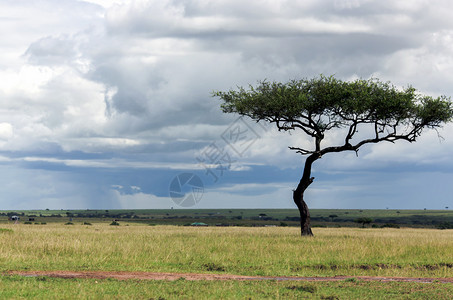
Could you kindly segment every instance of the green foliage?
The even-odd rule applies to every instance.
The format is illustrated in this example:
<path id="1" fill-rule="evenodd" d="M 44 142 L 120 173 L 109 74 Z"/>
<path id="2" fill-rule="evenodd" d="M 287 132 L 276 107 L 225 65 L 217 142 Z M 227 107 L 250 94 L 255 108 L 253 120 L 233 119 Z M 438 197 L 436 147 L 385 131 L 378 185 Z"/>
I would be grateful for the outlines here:
<path id="1" fill-rule="evenodd" d="M 362 224 L 362 227 L 365 227 L 365 224 L 370 224 L 373 220 L 371 218 L 365 217 L 360 217 L 362 218 L 358 218 L 354 220 L 354 222 Z"/>
<path id="2" fill-rule="evenodd" d="M 227 92 L 216 91 L 212 94 L 224 101 L 220 106 L 224 112 L 248 116 L 254 120 L 275 123 L 279 130 L 289 130 L 300 129 L 316 139 L 316 150 L 293 148 L 302 154 L 316 153 L 321 154 L 350 150 L 356 151 L 363 144 L 402 139 L 413 142 L 422 133 L 423 128 L 435 128 L 453 120 L 453 105 L 449 98 L 442 96 L 435 98 L 418 94 L 414 88 L 410 86 L 405 89 L 399 89 L 387 82 L 382 82 L 377 79 L 344 81 L 331 77 L 320 76 L 319 78 L 297 80 L 293 80 L 286 83 L 262 81 L 256 87 L 250 86 L 248 90 L 240 86 L 238 90 L 231 90 Z M 325 132 L 337 128 L 348 128 L 344 145 L 322 149 L 318 145 L 324 138 Z M 374 130 L 371 138 L 351 144 L 359 125 L 367 125 Z"/>
<path id="3" fill-rule="evenodd" d="M 453 229 L 453 223 L 444 222 L 440 224 L 436 227 L 439 229 Z"/>
<path id="4" fill-rule="evenodd" d="M 111 221 L 113 222 L 109 224 L 111 225 L 114 226 L 119 226 L 120 225 L 119 222 L 115 221 Z"/>
<path id="5" fill-rule="evenodd" d="M 267 120 L 279 119 L 290 122 L 300 119 L 305 119 L 310 116 L 315 120 L 322 116 L 328 116 L 330 120 L 330 125 L 339 126 L 347 124 L 353 119 L 359 120 L 392 122 L 405 121 L 410 124 L 409 119 L 418 118 L 421 124 L 430 125 L 435 125 L 440 121 L 445 122 L 451 120 L 453 114 L 451 101 L 443 96 L 435 99 L 417 94 L 415 89 L 411 87 L 401 90 L 387 82 L 382 82 L 376 79 L 365 80 L 361 79 L 350 82 L 341 81 L 333 77 L 322 77 L 311 79 L 293 80 L 287 83 L 261 81 L 257 87 L 250 86 L 249 90 L 242 88 L 237 91 L 231 90 L 227 92 L 215 92 L 214 95 L 220 97 L 224 102 L 221 106 L 224 112 L 229 113 L 233 112 L 249 116 L 256 120 Z M 321 129 L 326 128 L 328 124 L 320 120 L 319 124 Z"/>

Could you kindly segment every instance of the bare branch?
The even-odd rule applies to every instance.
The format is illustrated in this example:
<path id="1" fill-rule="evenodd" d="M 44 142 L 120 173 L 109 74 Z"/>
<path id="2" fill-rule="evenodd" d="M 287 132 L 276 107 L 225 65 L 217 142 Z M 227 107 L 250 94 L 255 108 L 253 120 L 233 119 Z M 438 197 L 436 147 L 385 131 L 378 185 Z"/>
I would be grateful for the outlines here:
<path id="1" fill-rule="evenodd" d="M 294 128 L 298 128 L 303 130 L 306 134 L 310 136 L 315 137 L 317 136 L 317 133 L 314 131 L 309 131 L 306 127 L 298 125 L 293 125 Z"/>
<path id="2" fill-rule="evenodd" d="M 292 146 L 288 147 L 291 150 L 295 150 L 297 154 L 298 153 L 299 153 L 303 155 L 307 155 L 316 153 L 316 151 L 313 151 L 304 149 L 297 147 L 290 147 Z"/>

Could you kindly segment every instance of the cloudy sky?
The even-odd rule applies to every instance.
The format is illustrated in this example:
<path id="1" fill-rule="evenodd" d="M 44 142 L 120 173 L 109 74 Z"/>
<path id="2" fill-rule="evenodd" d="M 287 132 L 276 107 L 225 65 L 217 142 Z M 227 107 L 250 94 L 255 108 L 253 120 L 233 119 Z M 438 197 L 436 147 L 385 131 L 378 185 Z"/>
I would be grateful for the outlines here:
<path id="1" fill-rule="evenodd" d="M 157 208 L 181 207 L 170 198 L 179 193 L 195 208 L 294 208 L 291 195 L 301 175 L 304 157 L 290 151 L 287 146 L 305 145 L 311 141 L 299 133 L 278 133 L 274 128 L 222 113 L 219 108 L 220 101 L 211 96 L 212 91 L 229 89 L 266 79 L 280 81 L 313 77 L 320 74 L 333 75 L 344 80 L 375 77 L 402 87 L 411 84 L 422 93 L 434 96 L 453 94 L 453 4 L 446 0 L 380 1 L 358 0 L 241 1 L 233 0 L 139 0 L 135 1 L 119 0 L 0 0 L 0 209 Z M 313 170 L 316 180 L 307 193 L 308 205 L 313 208 L 383 208 L 438 209 L 453 208 L 453 125 L 448 125 L 438 132 L 428 130 L 417 143 L 378 144 L 361 149 L 357 158 L 354 153 L 331 154 L 316 162 Z"/>

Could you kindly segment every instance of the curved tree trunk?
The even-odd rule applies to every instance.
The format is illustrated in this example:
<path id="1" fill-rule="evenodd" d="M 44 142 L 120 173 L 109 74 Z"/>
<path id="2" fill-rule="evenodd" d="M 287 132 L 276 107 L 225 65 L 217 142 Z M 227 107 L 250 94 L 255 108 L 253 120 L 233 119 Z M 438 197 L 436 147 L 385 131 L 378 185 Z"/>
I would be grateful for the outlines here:
<path id="1" fill-rule="evenodd" d="M 319 154 L 313 154 L 307 158 L 305 164 L 304 168 L 303 175 L 297 187 L 293 192 L 293 199 L 295 203 L 298 208 L 300 214 L 301 230 L 301 236 L 313 236 L 310 224 L 310 216 L 308 207 L 304 200 L 304 192 L 313 181 L 315 177 L 310 177 L 311 173 L 311 167 L 314 161 L 319 158 Z"/>
<path id="2" fill-rule="evenodd" d="M 313 236 L 313 235 L 310 224 L 310 215 L 309 210 L 307 205 L 303 199 L 303 191 L 301 195 L 301 193 L 296 193 L 296 191 L 294 191 L 293 195 L 293 199 L 299 209 L 301 226 L 301 235 L 304 236 Z"/>

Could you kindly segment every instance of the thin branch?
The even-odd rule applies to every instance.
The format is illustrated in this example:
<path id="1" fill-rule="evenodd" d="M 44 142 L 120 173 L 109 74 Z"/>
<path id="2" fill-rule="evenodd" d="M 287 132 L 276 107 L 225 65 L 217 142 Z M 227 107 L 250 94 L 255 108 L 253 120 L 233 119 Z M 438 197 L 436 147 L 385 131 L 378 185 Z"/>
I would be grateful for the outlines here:
<path id="1" fill-rule="evenodd" d="M 306 128 L 302 126 L 298 125 L 294 125 L 293 123 L 293 128 L 299 128 L 303 130 L 306 134 L 310 136 L 315 137 L 317 136 L 316 132 L 312 131 L 310 131 Z"/>
<path id="2" fill-rule="evenodd" d="M 316 153 L 318 151 L 313 151 L 304 149 L 297 147 L 290 147 L 292 146 L 288 147 L 291 150 L 295 150 L 297 154 L 298 153 L 299 153 L 303 155 L 307 155 Z"/>

